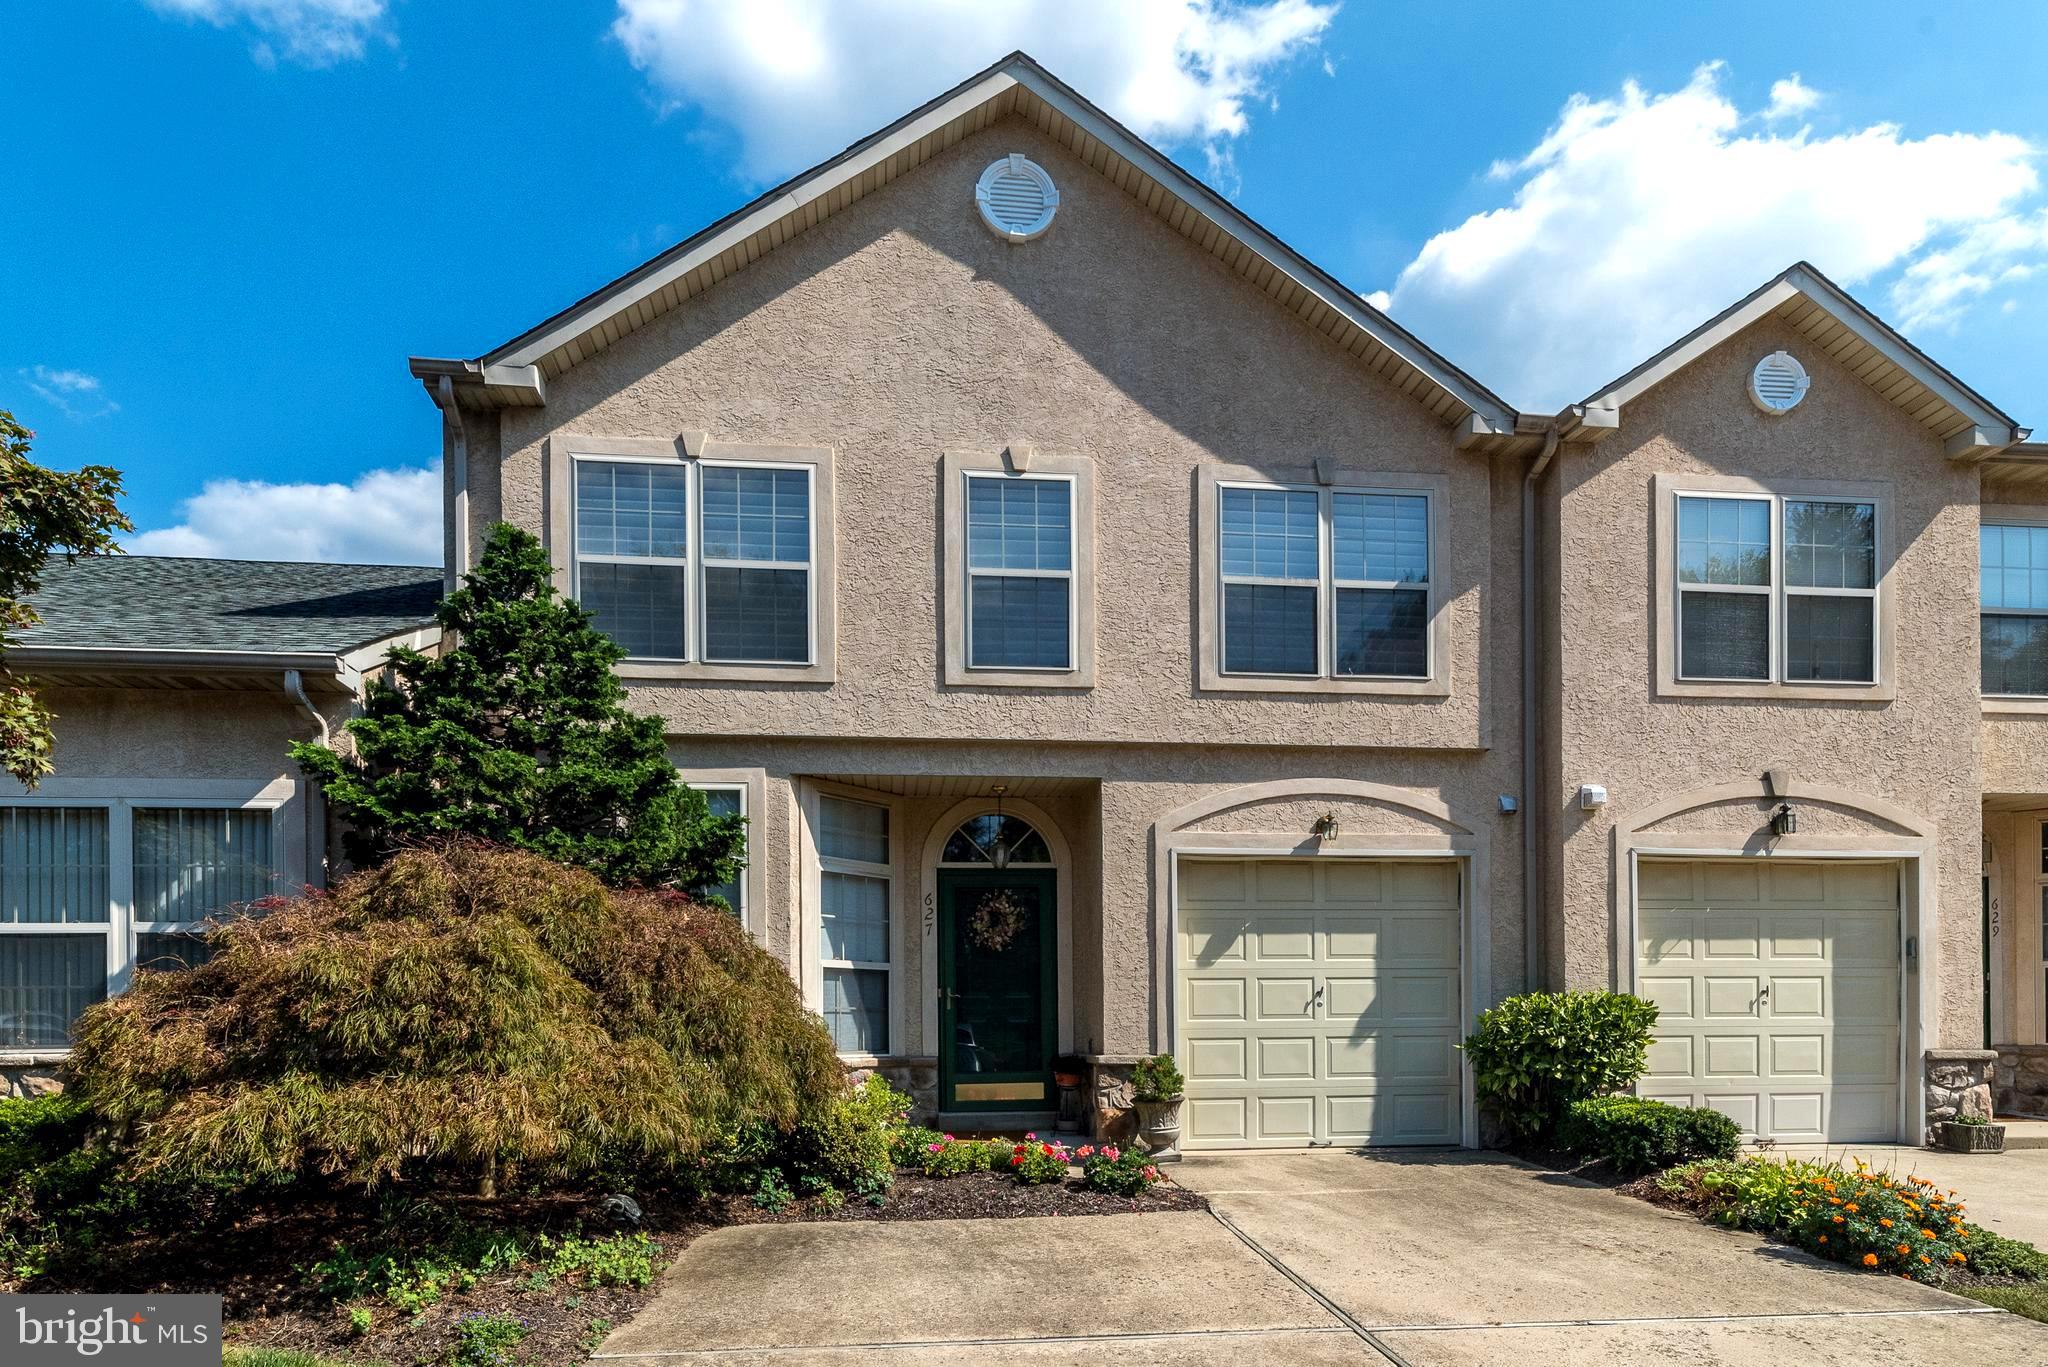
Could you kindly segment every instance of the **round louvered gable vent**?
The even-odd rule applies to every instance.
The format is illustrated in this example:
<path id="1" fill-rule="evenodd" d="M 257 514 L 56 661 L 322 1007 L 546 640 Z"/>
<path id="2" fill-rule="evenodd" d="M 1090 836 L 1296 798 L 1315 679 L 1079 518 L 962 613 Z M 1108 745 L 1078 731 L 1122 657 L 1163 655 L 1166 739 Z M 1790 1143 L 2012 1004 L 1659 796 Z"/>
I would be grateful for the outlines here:
<path id="1" fill-rule="evenodd" d="M 983 221 L 993 232 L 1016 244 L 1041 236 L 1049 227 L 1058 207 L 1059 194 L 1050 177 L 1041 167 L 1017 153 L 987 167 L 976 184 L 976 202 Z"/>
<path id="2" fill-rule="evenodd" d="M 1804 398 L 1810 385 L 1810 377 L 1799 361 L 1787 352 L 1779 351 L 1765 357 L 1755 367 L 1750 378 L 1751 398 L 1762 411 L 1775 415 L 1787 413 Z"/>

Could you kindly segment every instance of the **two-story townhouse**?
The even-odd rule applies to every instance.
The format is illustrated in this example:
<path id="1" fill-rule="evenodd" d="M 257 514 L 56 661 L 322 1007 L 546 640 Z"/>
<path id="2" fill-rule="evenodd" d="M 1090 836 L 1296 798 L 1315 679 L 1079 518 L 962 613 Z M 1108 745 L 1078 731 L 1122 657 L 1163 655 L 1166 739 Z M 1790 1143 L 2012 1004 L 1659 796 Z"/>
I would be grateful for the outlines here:
<path id="1" fill-rule="evenodd" d="M 1025 58 L 1016 54 L 479 359 L 412 362 L 442 412 L 447 576 L 460 575 L 497 519 L 541 535 L 568 590 L 623 644 L 633 705 L 665 717 L 682 774 L 749 822 L 749 867 L 724 895 L 826 1020 L 850 1068 L 881 1070 L 960 1125 L 1044 1124 L 1060 1101 L 1056 1060 L 1078 1054 L 1096 1123 L 1114 1121 L 1136 1056 L 1171 1050 L 1189 1075 L 1186 1142 L 1197 1147 L 1478 1142 L 1477 1116 L 1455 1043 L 1485 1005 L 1529 986 L 1638 990 L 1661 1008 L 1644 1094 L 1714 1104 L 1766 1139 L 1906 1138 L 1975 1093 L 2002 1048 L 2001 1104 L 2048 1106 L 2048 449 L 1812 269 L 1801 264 L 1563 413 L 1520 414 Z M 125 706 L 83 713 L 88 759 L 132 752 L 151 725 Z M 62 846 L 0 846 L 0 877 L 33 882 Z M 135 961 L 134 910 L 105 917 L 110 975 Z"/>
<path id="2" fill-rule="evenodd" d="M 1515 425 L 1507 406 L 1022 56 L 1010 58 L 478 360 L 413 362 L 445 412 L 454 570 L 497 518 L 541 534 L 568 589 L 626 646 L 632 703 L 669 721 L 680 768 L 748 815 L 752 861 L 737 904 L 759 940 L 786 961 L 852 1063 L 883 1069 L 951 1124 L 1044 1122 L 1056 1108 L 1055 1057 L 1084 1055 L 1105 1098 L 1136 1055 L 1177 1049 L 1190 1076 L 1189 1143 L 1472 1142 L 1477 1133 L 1455 1046 L 1475 1010 L 1525 981 L 1519 820 L 1501 799 L 1521 791 L 1519 539 L 1523 460 L 1474 445 Z"/>
<path id="3" fill-rule="evenodd" d="M 1171 1050 L 1189 1075 L 1189 1146 L 1476 1142 L 1479 1129 L 1454 1043 L 1486 1004 L 1529 985 L 1635 989 L 1661 1007 L 1645 1094 L 1716 1105 L 1773 1140 L 1914 1138 L 1988 1076 L 1991 1042 L 2042 1038 L 2042 927 L 1999 908 L 2048 904 L 2048 792 L 2024 713 L 2048 713 L 2048 590 L 2012 573 L 2036 544 L 2048 585 L 2048 510 L 2025 430 L 1804 264 L 1559 415 L 1520 414 L 1018 54 L 479 359 L 413 361 L 444 414 L 451 574 L 500 517 L 543 535 L 567 589 L 629 647 L 634 702 L 668 719 L 682 772 L 749 817 L 752 860 L 734 903 L 827 1020 L 851 1067 L 882 1069 L 949 1122 L 1042 1122 L 1055 1107 L 1054 1059 L 1081 1055 L 1097 1120 L 1113 1114 L 1134 1055 Z"/>

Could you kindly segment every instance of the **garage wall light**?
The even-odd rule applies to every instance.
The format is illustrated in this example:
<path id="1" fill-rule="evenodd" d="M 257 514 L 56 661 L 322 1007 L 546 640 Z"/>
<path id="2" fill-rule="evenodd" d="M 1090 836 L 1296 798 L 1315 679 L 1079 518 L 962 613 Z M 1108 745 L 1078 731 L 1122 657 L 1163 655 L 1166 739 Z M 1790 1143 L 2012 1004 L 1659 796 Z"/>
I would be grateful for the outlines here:
<path id="1" fill-rule="evenodd" d="M 1783 803 L 1776 809 L 1770 820 L 1770 826 L 1773 836 L 1782 838 L 1798 832 L 1798 824 L 1796 812 L 1789 803 Z"/>
<path id="2" fill-rule="evenodd" d="M 1326 843 L 1337 838 L 1341 829 L 1340 824 L 1334 813 L 1327 811 L 1314 822 L 1311 828 L 1311 834 Z"/>

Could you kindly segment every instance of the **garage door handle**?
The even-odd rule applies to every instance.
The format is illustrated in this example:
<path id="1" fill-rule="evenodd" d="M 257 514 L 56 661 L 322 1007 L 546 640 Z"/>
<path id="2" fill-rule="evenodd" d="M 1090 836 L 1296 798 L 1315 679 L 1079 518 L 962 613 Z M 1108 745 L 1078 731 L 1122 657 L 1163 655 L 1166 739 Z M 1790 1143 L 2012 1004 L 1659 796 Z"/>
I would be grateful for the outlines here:
<path id="1" fill-rule="evenodd" d="M 1319 983 L 1315 988 L 1313 996 L 1312 1006 L 1320 1008 L 1323 1003 L 1325 986 Z"/>

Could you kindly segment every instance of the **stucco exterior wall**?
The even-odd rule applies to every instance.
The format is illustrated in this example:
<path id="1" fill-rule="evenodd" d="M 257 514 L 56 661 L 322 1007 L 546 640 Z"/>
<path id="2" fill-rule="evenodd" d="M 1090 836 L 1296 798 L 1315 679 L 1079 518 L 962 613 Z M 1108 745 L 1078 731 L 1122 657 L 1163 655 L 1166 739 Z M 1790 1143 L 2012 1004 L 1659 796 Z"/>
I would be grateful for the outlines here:
<path id="1" fill-rule="evenodd" d="M 548 527 L 544 446 L 550 435 L 665 439 L 697 429 L 722 442 L 830 446 L 836 454 L 837 682 L 823 685 L 635 686 L 635 705 L 662 714 L 675 732 L 775 735 L 1202 742 L 1223 746 L 1331 744 L 1470 749 L 1498 743 L 1515 699 L 1481 663 L 1499 649 L 1490 602 L 1507 597 L 1489 461 L 1454 452 L 1450 431 L 1028 125 L 1009 120 L 980 133 L 550 382 L 547 407 L 502 413 L 502 514 L 537 532 Z M 1436 569 L 1451 636 L 1449 697 L 1346 697 L 1201 692 L 1196 685 L 1195 472 L 1202 463 L 1224 463 L 1304 480 L 1318 458 L 1342 468 L 1443 477 L 1449 481 Z M 949 449 L 998 450 L 1015 441 L 1095 462 L 1098 686 L 1080 691 L 946 687 L 942 682 L 940 457 Z M 1014 247 L 988 233 L 973 210 L 973 182 L 990 159 L 1019 150 L 1048 167 L 1062 191 L 1058 220 L 1044 239 Z"/>
<path id="2" fill-rule="evenodd" d="M 1935 936 L 1922 949 L 1922 972 L 1937 974 L 1938 1011 L 1923 1027 L 1926 1047 L 1978 1041 L 1979 714 L 1976 628 L 1977 476 L 1950 464 L 1924 429 L 1782 324 L 1767 319 L 1629 404 L 1620 431 L 1599 445 L 1566 447 L 1553 491 L 1559 520 L 1558 628 L 1566 653 L 1556 715 L 1560 761 L 1548 799 L 1558 816 L 1557 883 L 1563 925 L 1561 975 L 1571 986 L 1608 986 L 1614 891 L 1613 830 L 1617 821 L 1690 792 L 1732 782 L 1758 782 L 1767 768 L 1897 803 L 1937 830 Z M 1653 535 L 1653 480 L 1660 475 L 1731 475 L 1763 480 L 1885 484 L 1893 533 L 1896 698 L 1886 701 L 1805 701 L 1656 696 L 1655 659 L 1658 558 Z M 1759 357 L 1780 348 L 1799 356 L 1814 377 L 1810 394 L 1790 415 L 1766 418 L 1747 399 L 1746 375 Z M 1581 813 L 1576 796 L 1580 783 L 1603 784 L 1611 797 L 1605 809 Z M 1735 818 L 1723 808 L 1704 821 L 1717 832 Z M 1816 810 L 1816 830 L 1835 818 Z"/>

